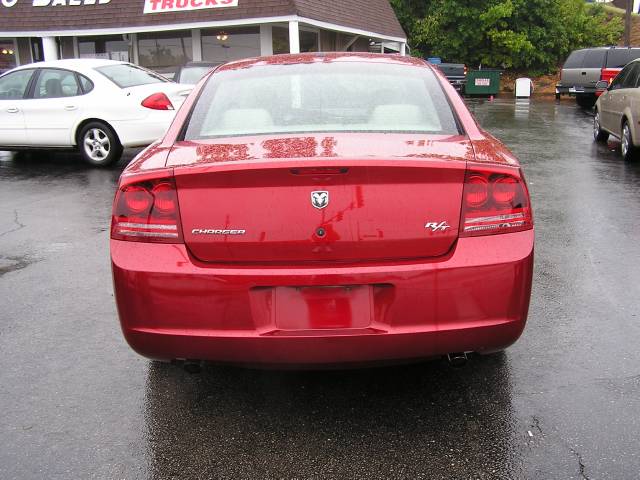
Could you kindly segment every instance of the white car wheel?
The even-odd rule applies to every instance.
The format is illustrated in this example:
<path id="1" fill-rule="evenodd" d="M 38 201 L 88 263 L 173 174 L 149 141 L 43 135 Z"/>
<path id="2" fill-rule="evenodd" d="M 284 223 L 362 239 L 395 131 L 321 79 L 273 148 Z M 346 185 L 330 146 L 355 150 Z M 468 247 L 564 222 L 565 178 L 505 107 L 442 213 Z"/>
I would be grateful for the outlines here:
<path id="1" fill-rule="evenodd" d="M 91 122 L 83 127 L 79 136 L 79 149 L 85 161 L 95 166 L 106 166 L 118 160 L 122 153 L 122 147 L 117 137 L 110 127 L 100 122 Z"/>

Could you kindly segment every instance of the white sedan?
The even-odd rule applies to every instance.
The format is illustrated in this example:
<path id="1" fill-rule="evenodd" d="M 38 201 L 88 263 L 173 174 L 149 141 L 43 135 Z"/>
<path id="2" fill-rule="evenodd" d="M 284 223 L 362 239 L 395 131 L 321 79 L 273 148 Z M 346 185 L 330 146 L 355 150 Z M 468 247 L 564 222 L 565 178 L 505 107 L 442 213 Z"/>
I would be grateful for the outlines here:
<path id="1" fill-rule="evenodd" d="M 176 84 L 144 68 L 125 62 L 94 59 L 72 59 L 36 63 L 16 68 L 0 76 L 0 150 L 14 150 L 36 148 L 77 148 L 85 160 L 95 166 L 105 166 L 119 160 L 123 147 L 147 146 L 163 135 L 173 119 L 176 110 L 193 86 Z"/>

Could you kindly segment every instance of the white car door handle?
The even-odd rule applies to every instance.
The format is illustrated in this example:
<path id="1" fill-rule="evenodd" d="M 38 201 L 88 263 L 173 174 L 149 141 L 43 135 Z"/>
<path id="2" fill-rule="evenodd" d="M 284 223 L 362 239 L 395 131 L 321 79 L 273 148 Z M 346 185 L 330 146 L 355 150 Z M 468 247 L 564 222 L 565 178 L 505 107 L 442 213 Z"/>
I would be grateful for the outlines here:
<path id="1" fill-rule="evenodd" d="M 16 107 L 10 107 L 5 110 L 9 113 L 18 113 L 19 111 L 20 110 Z"/>
<path id="2" fill-rule="evenodd" d="M 63 108 L 68 111 L 76 110 L 78 107 L 74 105 L 68 105 Z"/>

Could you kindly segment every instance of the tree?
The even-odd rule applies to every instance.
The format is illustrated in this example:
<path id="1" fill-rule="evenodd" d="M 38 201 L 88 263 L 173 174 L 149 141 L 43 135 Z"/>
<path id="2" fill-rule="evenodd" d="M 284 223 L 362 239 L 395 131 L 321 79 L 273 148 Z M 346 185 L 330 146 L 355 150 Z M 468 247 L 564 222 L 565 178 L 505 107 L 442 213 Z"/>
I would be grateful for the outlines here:
<path id="1" fill-rule="evenodd" d="M 619 17 L 607 15 L 601 5 L 588 5 L 582 0 L 458 0 L 390 0 L 408 36 L 412 54 L 420 56 L 439 56 L 447 61 L 506 68 L 534 70 L 547 72 L 555 70 L 557 66 L 572 50 L 583 47 L 616 44 L 623 30 L 623 22 Z"/>

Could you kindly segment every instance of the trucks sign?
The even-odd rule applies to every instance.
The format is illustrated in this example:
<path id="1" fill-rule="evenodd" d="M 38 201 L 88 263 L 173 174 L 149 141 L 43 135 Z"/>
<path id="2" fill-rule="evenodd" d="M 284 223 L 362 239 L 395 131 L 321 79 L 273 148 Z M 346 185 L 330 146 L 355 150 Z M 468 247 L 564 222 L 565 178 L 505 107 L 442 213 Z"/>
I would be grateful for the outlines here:
<path id="1" fill-rule="evenodd" d="M 194 10 L 205 9 L 231 7 L 238 7 L 238 0 L 145 0 L 144 9 L 144 14 Z"/>
<path id="2" fill-rule="evenodd" d="M 70 6 L 80 6 L 86 5 L 107 4 L 112 0 L 32 0 L 31 3 L 33 7 L 47 7 Z M 10 8 L 17 4 L 19 0 L 0 0 L 0 7 Z"/>
<path id="3" fill-rule="evenodd" d="M 238 0 L 145 0 L 143 14 L 158 13 L 216 8 L 233 7 L 238 7 Z M 108 4 L 112 0 L 27 0 L 35 7 L 81 6 L 88 5 Z M 0 0 L 0 8 L 10 8 L 17 4 L 19 0 Z M 20 0 L 21 3 L 26 0 Z"/>

